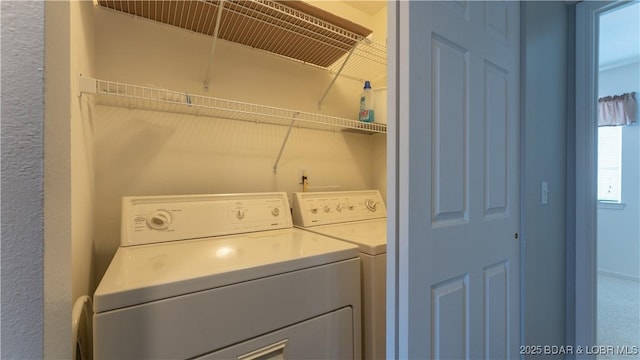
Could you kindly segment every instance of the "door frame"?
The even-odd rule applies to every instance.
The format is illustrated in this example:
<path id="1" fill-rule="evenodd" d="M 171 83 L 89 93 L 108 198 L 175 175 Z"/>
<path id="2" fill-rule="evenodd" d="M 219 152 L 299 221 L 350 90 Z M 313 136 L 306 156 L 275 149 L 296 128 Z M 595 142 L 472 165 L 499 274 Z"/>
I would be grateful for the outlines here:
<path id="1" fill-rule="evenodd" d="M 575 95 L 575 138 L 568 141 L 570 148 L 573 142 L 574 148 L 569 150 L 569 164 L 575 164 L 574 173 L 569 176 L 569 184 L 575 183 L 574 201 L 567 201 L 567 213 L 569 217 L 567 225 L 567 301 L 566 305 L 567 321 L 566 325 L 567 343 L 577 346 L 585 346 L 596 345 L 597 336 L 597 128 L 596 124 L 597 112 L 596 104 L 598 84 L 597 74 L 598 58 L 599 16 L 604 13 L 627 3 L 620 1 L 602 1 L 592 2 L 587 1 L 576 4 Z"/>
<path id="2" fill-rule="evenodd" d="M 399 255 L 400 250 L 398 228 L 399 216 L 398 218 L 399 198 L 397 181 L 399 168 L 398 151 L 397 147 L 399 143 L 397 119 L 399 115 L 398 99 L 398 81 L 399 71 L 397 58 L 399 54 L 399 45 L 400 41 L 398 25 L 399 25 L 399 1 L 387 1 L 387 75 L 388 83 L 387 102 L 389 118 L 387 129 L 387 152 L 386 156 L 387 166 L 386 178 L 387 184 L 386 206 L 387 210 L 387 230 L 386 311 L 386 359 L 399 359 L 399 338 L 400 328 L 399 319 L 400 315 L 398 297 L 400 284 Z"/>

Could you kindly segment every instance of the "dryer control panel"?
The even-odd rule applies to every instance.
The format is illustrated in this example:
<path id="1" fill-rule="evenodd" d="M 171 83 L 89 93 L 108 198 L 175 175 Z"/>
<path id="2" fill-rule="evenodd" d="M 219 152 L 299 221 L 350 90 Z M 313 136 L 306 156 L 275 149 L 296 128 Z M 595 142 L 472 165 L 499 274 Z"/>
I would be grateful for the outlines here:
<path id="1" fill-rule="evenodd" d="M 125 197 L 122 202 L 121 237 L 121 246 L 141 245 L 161 242 L 192 239 L 268 230 L 289 228 L 293 226 L 286 193 L 249 193 L 247 194 L 229 194 Z"/>
<path id="2" fill-rule="evenodd" d="M 367 190 L 365 191 L 314 192 L 299 192 L 293 193 L 293 221 L 295 225 L 303 227 L 372 219 L 386 218 L 386 209 L 379 190 Z"/>

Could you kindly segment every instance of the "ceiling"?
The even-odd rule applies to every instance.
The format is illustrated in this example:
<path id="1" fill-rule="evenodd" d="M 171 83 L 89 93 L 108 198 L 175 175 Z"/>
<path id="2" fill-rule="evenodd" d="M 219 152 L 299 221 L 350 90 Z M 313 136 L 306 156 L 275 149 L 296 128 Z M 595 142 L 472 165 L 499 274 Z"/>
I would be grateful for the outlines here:
<path id="1" fill-rule="evenodd" d="M 599 64 L 601 68 L 609 68 L 623 64 L 640 61 L 640 2 L 634 2 L 629 5 L 618 8 L 610 12 L 604 13 L 600 18 Z"/>
<path id="2" fill-rule="evenodd" d="M 387 2 L 384 0 L 348 0 L 344 2 L 353 7 L 370 15 L 374 15 L 382 9 L 386 7 Z"/>

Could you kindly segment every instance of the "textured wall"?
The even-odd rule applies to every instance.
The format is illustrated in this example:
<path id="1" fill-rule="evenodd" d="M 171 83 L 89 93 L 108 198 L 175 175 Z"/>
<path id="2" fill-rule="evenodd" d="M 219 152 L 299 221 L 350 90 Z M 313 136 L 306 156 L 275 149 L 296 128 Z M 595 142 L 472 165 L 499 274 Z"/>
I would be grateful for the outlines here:
<path id="1" fill-rule="evenodd" d="M 1 215 L 1 300 L 1 359 L 38 359 L 43 357 L 43 159 L 43 72 L 44 50 L 44 2 L 20 2 L 2 1 L 1 6 L 1 111 L 1 145 L 2 163 L 1 184 L 2 192 Z"/>

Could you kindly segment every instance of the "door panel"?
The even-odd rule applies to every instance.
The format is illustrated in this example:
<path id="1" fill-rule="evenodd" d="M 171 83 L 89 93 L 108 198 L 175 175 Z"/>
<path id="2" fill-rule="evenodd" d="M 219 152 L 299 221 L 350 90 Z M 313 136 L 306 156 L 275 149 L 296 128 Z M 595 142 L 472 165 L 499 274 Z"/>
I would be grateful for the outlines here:
<path id="1" fill-rule="evenodd" d="M 508 262 L 507 261 L 484 268 L 484 292 L 485 296 L 484 311 L 483 317 L 485 334 L 484 339 L 485 358 L 492 359 L 504 359 L 509 358 L 507 354 L 510 334 L 507 324 L 509 323 L 509 269 Z"/>
<path id="2" fill-rule="evenodd" d="M 467 76 L 468 61 L 467 50 L 439 36 L 434 35 L 432 41 L 432 70 L 433 78 L 432 133 L 431 140 L 433 148 L 432 155 L 432 179 L 433 218 L 434 226 L 463 222 L 468 219 L 467 196 L 468 181 L 467 172 L 467 131 L 468 127 L 467 106 L 468 83 Z M 451 74 L 445 77 L 437 76 L 440 74 Z"/>
<path id="3" fill-rule="evenodd" d="M 519 4 L 514 2 L 398 2 L 398 99 L 397 142 L 390 142 L 397 153 L 399 169 L 394 180 L 398 200 L 397 227 L 398 255 L 395 265 L 400 275 L 397 284 L 398 317 L 397 322 L 397 351 L 392 357 L 426 359 L 495 358 L 506 359 L 519 357 L 519 261 L 520 243 L 515 237 L 519 224 Z"/>
<path id="4" fill-rule="evenodd" d="M 491 62 L 484 60 L 484 109 L 484 141 L 486 145 L 484 154 L 485 194 L 485 200 L 484 215 L 505 215 L 508 203 L 507 198 L 508 181 L 507 160 L 508 139 L 507 116 L 508 110 L 507 106 L 508 100 L 508 71 Z"/>
<path id="5" fill-rule="evenodd" d="M 498 39 L 505 41 L 508 41 L 509 20 L 508 17 L 509 12 L 506 2 L 492 1 L 486 3 L 485 11 L 486 17 L 485 21 L 487 33 L 493 35 Z"/>
<path id="6" fill-rule="evenodd" d="M 432 286 L 432 318 L 434 319 L 432 327 L 435 358 L 448 359 L 466 359 L 469 357 L 468 346 L 469 326 L 468 311 L 469 306 L 468 289 L 468 276 L 466 275 L 441 284 Z"/>

